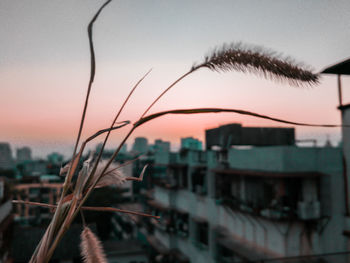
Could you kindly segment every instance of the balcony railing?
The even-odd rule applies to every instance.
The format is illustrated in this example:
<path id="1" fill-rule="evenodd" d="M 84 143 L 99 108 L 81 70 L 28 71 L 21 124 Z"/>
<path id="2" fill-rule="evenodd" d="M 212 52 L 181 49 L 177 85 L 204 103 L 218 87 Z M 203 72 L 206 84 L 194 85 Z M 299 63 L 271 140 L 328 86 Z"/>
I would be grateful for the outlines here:
<path id="1" fill-rule="evenodd" d="M 303 220 L 319 218 L 319 209 L 317 215 L 317 207 L 313 210 L 309 211 L 304 209 L 311 207 L 309 206 L 304 206 L 299 203 L 299 207 L 298 211 L 290 207 L 285 206 L 281 207 L 270 207 L 262 208 L 255 207 L 237 198 L 233 197 L 222 197 L 217 199 L 216 200 L 216 204 L 221 205 L 228 207 L 233 210 L 236 210 L 248 213 L 256 216 L 260 216 L 271 219 L 281 219 L 279 220 L 288 219 L 296 219 L 298 218 Z"/>

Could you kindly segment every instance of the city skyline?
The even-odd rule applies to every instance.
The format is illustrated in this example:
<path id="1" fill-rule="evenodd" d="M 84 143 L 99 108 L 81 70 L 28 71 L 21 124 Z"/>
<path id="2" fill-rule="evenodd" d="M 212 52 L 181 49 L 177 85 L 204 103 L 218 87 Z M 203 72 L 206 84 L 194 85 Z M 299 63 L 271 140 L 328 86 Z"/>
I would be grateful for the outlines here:
<path id="1" fill-rule="evenodd" d="M 87 116 L 87 122 L 83 133 L 85 137 L 100 129 L 108 127 L 115 112 L 133 85 L 144 73 L 153 68 L 151 73 L 135 93 L 120 120 L 136 121 L 138 116 L 161 91 L 194 63 L 200 61 L 207 52 L 223 43 L 240 42 L 261 45 L 290 56 L 311 66 L 316 73 L 329 65 L 349 57 L 347 45 L 350 39 L 350 30 L 346 23 L 350 10 L 348 1 L 339 1 L 331 4 L 327 1 L 317 1 L 285 3 L 250 1 L 221 1 L 215 5 L 209 1 L 199 3 L 195 1 L 188 2 L 144 1 L 113 1 L 109 8 L 104 11 L 94 30 L 97 64 L 97 73 Z M 1 141 L 7 141 L 16 147 L 27 145 L 34 149 L 33 156 L 56 151 L 69 155 L 77 132 L 88 78 L 89 58 L 86 25 L 102 1 L 63 3 L 59 1 L 37 1 L 33 3 L 18 1 L 1 1 L 0 10 L 1 33 L 4 37 L 2 49 L 5 55 L 0 67 L 1 106 L 0 117 L 3 121 L 1 131 Z M 323 76 L 319 85 L 313 88 L 297 88 L 259 78 L 249 74 L 231 73 L 219 74 L 202 70 L 179 84 L 156 105 L 152 112 L 168 109 L 198 107 L 220 107 L 244 109 L 290 120 L 313 123 L 340 123 L 340 113 L 337 109 L 336 77 Z M 161 138 L 174 144 L 182 137 L 194 136 L 203 141 L 205 129 L 216 127 L 223 124 L 238 122 L 248 126 L 286 126 L 271 122 L 232 114 L 165 117 L 143 127 L 128 142 L 129 146 L 135 137 L 144 135 L 151 140 Z M 324 143 L 328 134 L 335 145 L 340 139 L 340 129 L 310 128 L 296 128 L 297 138 L 315 138 Z M 122 132 L 113 134 L 108 148 L 115 148 L 126 128 Z M 346 88 L 350 83 L 349 78 L 343 78 L 345 104 L 349 98 Z M 99 139 L 92 144 L 99 144 Z"/>

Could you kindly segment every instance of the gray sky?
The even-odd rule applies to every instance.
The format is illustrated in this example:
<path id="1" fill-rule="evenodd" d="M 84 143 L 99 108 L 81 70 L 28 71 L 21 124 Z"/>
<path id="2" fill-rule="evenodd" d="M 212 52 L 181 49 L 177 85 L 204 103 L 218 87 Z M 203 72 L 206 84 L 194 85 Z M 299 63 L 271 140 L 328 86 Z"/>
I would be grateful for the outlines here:
<path id="1" fill-rule="evenodd" d="M 322 0 L 304 1 L 142 1 L 113 1 L 102 13 L 94 28 L 97 62 L 97 73 L 89 110 L 85 136 L 97 129 L 107 127 L 116 110 L 132 85 L 152 66 L 153 71 L 136 93 L 123 118 L 135 120 L 155 96 L 195 62 L 200 61 L 209 50 L 224 43 L 240 42 L 264 46 L 292 57 L 309 65 L 316 71 L 350 56 L 350 1 L 328 1 Z M 49 152 L 54 146 L 67 152 L 75 138 L 89 74 L 89 56 L 86 26 L 103 1 L 23 0 L 1 0 L 0 5 L 0 92 L 0 116 L 4 124 L 0 131 L 0 140 L 11 142 L 15 146 L 26 144 L 36 148 L 38 155 Z M 336 109 L 337 103 L 336 82 L 334 77 L 324 77 L 318 87 L 303 89 L 260 79 L 254 76 L 235 73 L 217 74 L 207 71 L 202 71 L 183 82 L 168 94 L 153 110 L 189 107 L 225 107 L 245 109 L 297 121 L 332 123 L 340 123 L 339 113 Z M 187 117 L 160 120 L 140 130 L 136 135 L 144 134 L 153 139 L 160 137 L 173 142 L 179 141 L 178 137 L 193 135 L 203 140 L 204 129 L 225 123 L 238 121 L 246 125 L 280 125 L 254 119 L 224 114 L 219 116 Z M 334 141 L 339 139 L 339 130 L 297 128 L 297 136 L 304 138 L 316 137 L 324 140 L 328 133 Z M 183 123 L 182 129 L 170 126 L 168 122 Z M 110 144 L 119 141 L 121 136 L 115 135 Z M 350 84 L 349 78 L 344 78 L 344 88 Z M 345 91 L 345 99 L 350 100 L 349 92 Z"/>

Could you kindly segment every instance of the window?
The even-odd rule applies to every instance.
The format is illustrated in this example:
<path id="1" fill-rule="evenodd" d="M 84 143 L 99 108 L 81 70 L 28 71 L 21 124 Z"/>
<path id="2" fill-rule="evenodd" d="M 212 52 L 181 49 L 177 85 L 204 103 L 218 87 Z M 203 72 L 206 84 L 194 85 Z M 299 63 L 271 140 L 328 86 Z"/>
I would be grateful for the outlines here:
<path id="1" fill-rule="evenodd" d="M 201 249 L 205 249 L 208 247 L 209 243 L 209 227 L 207 222 L 202 222 L 195 221 L 195 245 Z"/>
<path id="2" fill-rule="evenodd" d="M 176 230 L 178 235 L 183 237 L 187 237 L 188 236 L 189 226 L 188 227 L 189 221 L 189 217 L 187 213 L 181 213 L 177 212 L 176 215 L 176 219 L 175 217 L 176 223 Z"/>
<path id="3" fill-rule="evenodd" d="M 191 179 L 192 179 L 192 192 L 193 192 L 200 195 L 204 195 L 207 193 L 206 176 L 205 169 L 203 168 L 198 168 L 193 171 Z"/>

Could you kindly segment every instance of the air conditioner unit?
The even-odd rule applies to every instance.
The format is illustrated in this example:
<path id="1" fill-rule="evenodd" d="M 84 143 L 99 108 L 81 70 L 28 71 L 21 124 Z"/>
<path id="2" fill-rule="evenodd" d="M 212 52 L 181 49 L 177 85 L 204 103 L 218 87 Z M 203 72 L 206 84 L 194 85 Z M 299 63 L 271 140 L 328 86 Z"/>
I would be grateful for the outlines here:
<path id="1" fill-rule="evenodd" d="M 298 205 L 298 215 L 300 219 L 305 220 L 309 220 L 316 219 L 320 218 L 320 202 L 316 201 L 311 201 L 313 202 L 299 202 Z"/>
<path id="2" fill-rule="evenodd" d="M 202 191 L 202 186 L 200 185 L 196 185 L 195 191 L 197 195 L 198 194 L 201 195 L 203 190 Z"/>

